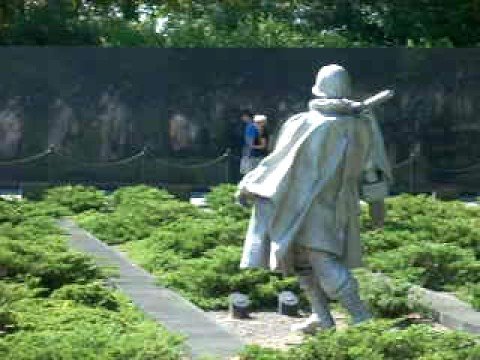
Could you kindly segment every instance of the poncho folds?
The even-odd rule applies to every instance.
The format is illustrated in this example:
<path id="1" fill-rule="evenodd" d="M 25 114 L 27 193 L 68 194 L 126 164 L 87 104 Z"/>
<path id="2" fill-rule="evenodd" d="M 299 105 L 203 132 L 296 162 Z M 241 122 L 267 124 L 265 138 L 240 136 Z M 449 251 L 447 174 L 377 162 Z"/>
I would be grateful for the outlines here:
<path id="1" fill-rule="evenodd" d="M 353 102 L 345 99 L 316 99 L 309 102 L 309 111 L 295 115 L 286 121 L 280 131 L 275 148 L 255 169 L 247 174 L 238 185 L 239 192 L 261 200 L 263 212 L 259 213 L 259 202 L 254 206 L 249 230 L 244 245 L 240 267 L 264 267 L 290 274 L 293 268 L 292 246 L 305 241 L 302 234 L 312 234 L 305 229 L 315 229 L 318 236 L 315 249 L 334 253 L 349 267 L 361 266 L 361 249 L 358 218 L 359 210 L 359 184 L 365 171 L 370 170 L 382 171 L 386 179 L 391 179 L 391 173 L 385 153 L 383 139 L 372 114 L 368 112 L 356 114 L 352 106 Z"/>

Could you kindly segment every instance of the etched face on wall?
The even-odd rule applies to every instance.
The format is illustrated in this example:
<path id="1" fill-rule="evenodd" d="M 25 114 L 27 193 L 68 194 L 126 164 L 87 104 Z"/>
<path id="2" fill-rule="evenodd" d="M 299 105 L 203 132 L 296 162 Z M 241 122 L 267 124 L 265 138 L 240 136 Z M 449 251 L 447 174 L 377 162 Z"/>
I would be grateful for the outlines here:
<path id="1" fill-rule="evenodd" d="M 172 116 L 169 121 L 169 134 L 170 144 L 171 150 L 176 151 L 180 151 L 190 149 L 192 146 L 196 136 L 196 126 L 187 119 L 185 115 L 178 113 Z"/>
<path id="2" fill-rule="evenodd" d="M 4 108 L 0 112 L 0 157 L 6 158 L 15 157 L 19 152 L 23 135 L 23 113 L 19 98 L 15 98 L 9 100 Z"/>
<path id="3" fill-rule="evenodd" d="M 100 97 L 98 105 L 98 115 L 100 142 L 100 152 L 99 156 L 101 160 L 109 160 L 121 156 L 125 147 L 129 141 L 129 137 L 132 132 L 132 125 L 129 120 L 127 106 L 122 102 L 118 92 L 106 90 Z"/>
<path id="4" fill-rule="evenodd" d="M 49 115 L 48 144 L 56 147 L 68 149 L 69 145 L 66 139 L 70 136 L 74 136 L 78 135 L 79 129 L 79 125 L 72 108 L 63 98 L 57 98 L 50 107 Z"/>

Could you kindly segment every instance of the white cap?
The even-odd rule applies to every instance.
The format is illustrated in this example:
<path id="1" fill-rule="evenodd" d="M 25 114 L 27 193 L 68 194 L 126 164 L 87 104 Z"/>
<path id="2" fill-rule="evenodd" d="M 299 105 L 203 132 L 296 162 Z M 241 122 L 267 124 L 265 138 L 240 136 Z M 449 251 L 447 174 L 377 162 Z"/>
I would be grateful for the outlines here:
<path id="1" fill-rule="evenodd" d="M 254 122 L 265 122 L 267 121 L 267 117 L 264 115 L 255 115 L 253 119 Z"/>

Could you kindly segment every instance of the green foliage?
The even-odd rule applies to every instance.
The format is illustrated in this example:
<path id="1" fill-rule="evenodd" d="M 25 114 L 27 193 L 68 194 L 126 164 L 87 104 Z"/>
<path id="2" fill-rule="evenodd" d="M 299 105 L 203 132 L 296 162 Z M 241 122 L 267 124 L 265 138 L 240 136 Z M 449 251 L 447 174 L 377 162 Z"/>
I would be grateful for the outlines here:
<path id="1" fill-rule="evenodd" d="M 233 202 L 233 185 L 224 185 L 213 189 L 207 200 L 213 212 L 205 212 L 175 199 L 164 191 L 142 186 L 119 189 L 114 194 L 115 212 L 108 214 L 94 213 L 82 214 L 80 220 L 83 226 L 88 221 L 88 226 L 97 235 L 109 243 L 127 242 L 123 247 L 136 262 L 151 272 L 157 275 L 162 285 L 173 287 L 195 303 L 205 308 L 225 308 L 228 303 L 228 295 L 234 291 L 241 291 L 251 295 L 254 307 L 267 307 L 275 305 L 277 293 L 285 289 L 299 290 L 296 280 L 290 279 L 281 280 L 279 276 L 263 270 L 249 271 L 241 271 L 238 267 L 242 245 L 247 226 L 248 212 Z M 148 213 L 148 207 L 156 210 L 155 218 Z M 126 233 L 119 234 L 119 230 Z"/>
<path id="2" fill-rule="evenodd" d="M 214 188 L 206 197 L 211 211 L 205 212 L 175 198 L 164 191 L 144 186 L 130 187 L 117 190 L 113 196 L 114 211 L 109 213 L 93 211 L 79 215 L 80 224 L 108 243 L 126 243 L 124 248 L 136 262 L 158 276 L 162 284 L 175 288 L 198 305 L 207 308 L 226 307 L 229 292 L 240 291 L 248 293 L 257 307 L 273 306 L 278 289 L 293 288 L 298 290 L 297 282 L 291 279 L 280 280 L 279 276 L 266 271 L 242 271 L 238 267 L 242 245 L 246 230 L 250 211 L 235 204 L 234 199 L 235 185 L 222 185 Z M 363 295 L 377 315 L 385 317 L 397 317 L 409 311 L 406 294 L 409 286 L 413 283 L 436 290 L 457 290 L 466 283 L 475 283 L 479 281 L 480 210 L 466 207 L 460 202 L 444 202 L 425 196 L 403 195 L 387 201 L 388 212 L 385 230 L 371 230 L 366 208 L 362 209 L 362 236 L 368 269 L 388 274 L 392 279 L 387 281 L 384 277 L 360 272 Z M 473 302 L 473 297 L 469 294 L 468 299 Z"/>
<path id="3" fill-rule="evenodd" d="M 108 6 L 115 5 L 119 1 L 104 1 L 93 3 L 89 1 L 82 2 L 78 1 L 66 1 L 60 0 L 51 5 L 43 2 L 16 2 L 16 9 L 12 9 L 6 17 L 4 5 L 0 4 L 0 14 L 5 15 L 0 17 L 0 25 L 4 30 L 0 35 L 0 43 L 7 45 L 74 45 L 115 46 L 162 46 L 164 40 L 156 32 L 153 22 L 139 22 L 113 15 L 114 11 Z"/>
<path id="4" fill-rule="evenodd" d="M 82 283 L 100 276 L 100 271 L 95 265 L 93 260 L 82 254 L 67 250 L 63 238 L 52 236 L 47 236 L 37 241 L 23 238 L 17 239 L 13 239 L 5 237 L 0 237 L 0 264 L 6 268 L 8 276 L 12 278 L 20 276 L 31 275 L 40 279 L 41 286 L 51 290 L 56 289 L 66 284 L 74 282 Z"/>
<path id="5" fill-rule="evenodd" d="M 16 203 L 12 203 L 12 202 L 1 199 L 0 200 L 0 223 L 9 222 L 15 224 L 16 224 L 22 220 L 22 216 Z"/>
<path id="6" fill-rule="evenodd" d="M 208 215 L 191 204 L 177 200 L 165 191 L 141 185 L 141 186 L 124 187 L 114 192 L 112 196 L 113 202 L 113 211 L 108 213 L 103 213 L 95 211 L 91 211 L 80 214 L 77 218 L 78 223 L 83 227 L 92 232 L 100 239 L 110 244 L 120 244 L 128 241 L 139 240 L 147 237 L 159 226 L 195 218 L 200 219 L 208 217 Z"/>
<path id="7" fill-rule="evenodd" d="M 38 289 L 28 287 L 26 283 L 14 283 L 16 282 L 11 283 L 4 281 L 0 281 L 0 306 L 4 306 L 9 305 L 16 301 L 26 298 L 32 298 L 38 296 Z"/>
<path id="8" fill-rule="evenodd" d="M 161 203 L 167 201 L 175 200 L 175 197 L 166 191 L 144 185 L 133 186 L 123 187 L 118 189 L 113 193 L 113 197 L 114 205 L 118 206 L 135 207 L 142 206 L 147 203 L 153 202 L 154 203 Z"/>
<path id="9" fill-rule="evenodd" d="M 71 209 L 59 204 L 43 201 L 24 201 L 19 204 L 24 219 L 40 217 L 54 218 L 58 218 L 71 215 L 72 213 Z"/>
<path id="10" fill-rule="evenodd" d="M 281 351 L 268 348 L 263 348 L 257 345 L 248 345 L 243 350 L 240 355 L 240 360 L 288 360 L 289 358 L 287 353 Z"/>
<path id="11" fill-rule="evenodd" d="M 84 255 L 68 250 L 66 244 L 66 240 L 55 225 L 53 219 L 43 215 L 50 212 L 48 205 L 46 211 L 42 211 L 45 203 L 40 203 L 37 209 L 29 202 L 13 202 L 11 203 L 3 203 L 3 210 L 10 210 L 10 218 L 4 216 L 4 221 L 0 223 L 1 234 L 0 239 L 0 265 L 6 270 L 8 278 L 32 276 L 38 279 L 39 285 L 50 291 L 68 283 L 77 282 L 82 283 L 101 276 L 100 270 L 94 264 L 93 260 Z"/>
<path id="12" fill-rule="evenodd" d="M 360 285 L 360 294 L 362 299 L 367 302 L 368 306 L 377 317 L 388 318 L 394 318 L 399 317 L 412 311 L 408 303 L 408 291 L 411 285 L 403 281 L 389 278 L 381 274 L 376 274 L 364 269 L 359 269 L 355 271 L 355 275 L 359 281 Z"/>
<path id="13" fill-rule="evenodd" d="M 368 230 L 369 223 L 364 221 L 364 232 L 362 236 L 365 251 L 368 255 L 366 261 L 370 269 L 383 272 L 400 280 L 410 282 L 436 290 L 454 290 L 466 283 L 475 283 L 479 281 L 480 257 L 480 209 L 472 207 L 466 207 L 463 203 L 455 201 L 440 201 L 424 195 L 417 196 L 401 195 L 387 201 L 387 218 L 384 230 Z"/>
<path id="14" fill-rule="evenodd" d="M 379 45 L 384 46 L 447 47 L 456 46 L 461 47 L 478 45 L 480 34 L 479 29 L 479 6 L 476 1 L 464 0 L 449 2 L 426 0 L 420 6 L 412 0 L 396 1 L 379 0 L 364 2 L 340 1 L 328 1 L 314 2 L 305 0 L 289 1 L 168 1 L 152 0 L 136 1 L 114 0 L 90 1 L 6 1 L 0 4 L 0 43 L 10 45 L 77 45 L 122 46 L 197 47 L 341 47 Z M 157 20 L 162 21 L 163 26 L 157 30 Z"/>
<path id="15" fill-rule="evenodd" d="M 118 300 L 114 296 L 111 291 L 107 290 L 100 282 L 93 282 L 86 284 L 68 284 L 53 292 L 50 297 L 54 299 L 71 300 L 84 305 L 94 307 L 103 307 L 109 310 L 118 310 L 119 306 Z"/>
<path id="16" fill-rule="evenodd" d="M 291 23 L 277 19 L 271 15 L 265 14 L 254 15 L 250 14 L 244 17 L 239 18 L 235 27 L 224 27 L 208 14 L 197 17 L 185 16 L 172 16 L 167 22 L 162 34 L 165 39 L 165 47 L 212 47 L 231 48 L 248 47 L 275 48 L 279 47 L 288 48 L 311 47 L 345 47 L 360 46 L 361 42 L 351 42 L 338 31 L 334 30 L 318 31 L 303 28 Z"/>
<path id="17" fill-rule="evenodd" d="M 25 201 L 7 201 L 0 198 L 0 224 L 5 223 L 9 223 L 13 225 L 18 225 L 21 221 L 25 227 L 27 221 L 31 224 L 39 217 L 48 218 L 69 215 L 70 211 L 66 208 L 62 206 L 41 201 L 37 202 Z M 45 228 L 45 224 L 50 221 L 51 223 L 51 219 L 45 220 L 47 221 L 42 220 L 42 228 Z"/>
<path id="18" fill-rule="evenodd" d="M 7 269 L 7 277 L 0 282 L 0 357 L 7 359 L 34 359 L 45 358 L 68 359 L 181 359 L 181 339 L 145 320 L 125 299 L 105 288 L 99 280 L 102 275 L 89 258 L 67 250 L 65 240 L 50 217 L 65 210 L 74 211 L 74 204 L 62 204 L 51 198 L 42 201 L 38 210 L 29 202 L 12 203 L 0 202 L 0 261 Z M 295 278 L 282 278 L 265 270 L 239 270 L 241 248 L 249 214 L 233 203 L 233 186 L 223 186 L 213 190 L 208 197 L 212 212 L 205 212 L 176 199 L 164 191 L 142 186 L 120 189 L 108 200 L 112 207 L 95 207 L 83 197 L 78 197 L 89 209 L 77 217 L 103 235 L 108 242 L 127 242 L 123 246 L 137 262 L 156 275 L 162 285 L 173 287 L 190 300 L 206 309 L 225 308 L 231 292 L 238 291 L 249 294 L 254 307 L 275 307 L 278 293 L 286 289 L 301 293 Z M 389 219 L 384 230 L 368 230 L 368 222 L 364 223 L 364 242 L 370 268 L 384 272 L 393 278 L 360 270 L 355 272 L 360 281 L 361 293 L 378 317 L 398 317 L 410 311 L 406 299 L 409 281 L 434 288 L 460 290 L 477 308 L 479 295 L 478 233 L 475 227 L 480 212 L 457 203 L 446 203 L 426 197 L 401 196 L 388 201 Z M 284 352 L 249 346 L 241 355 L 241 359 L 303 359 L 412 359 L 431 360 L 476 359 L 480 354 L 480 348 L 475 338 L 461 333 L 436 331 L 427 326 L 414 325 L 405 330 L 395 329 L 392 322 L 372 321 L 346 330 L 322 332 L 301 345 Z"/>
<path id="19" fill-rule="evenodd" d="M 289 360 L 328 360 L 332 359 L 347 360 L 395 360 L 416 359 L 423 360 L 446 359 L 475 359 L 480 353 L 480 348 L 475 337 L 459 332 L 443 332 L 437 331 L 426 325 L 414 325 L 404 330 L 395 329 L 392 322 L 382 321 L 373 321 L 343 330 L 337 331 L 330 330 L 320 332 L 301 345 L 284 352 L 256 347 L 248 347 L 240 356 L 241 360 L 255 360 L 259 359 L 266 360 L 274 359 Z"/>
<path id="20" fill-rule="evenodd" d="M 309 47 L 324 46 L 332 47 L 336 46 L 369 45 L 395 46 L 442 47 L 473 45 L 478 44 L 479 35 L 478 26 L 478 5 L 468 0 L 452 3 L 433 1 L 425 1 L 420 8 L 414 1 L 393 2 L 378 0 L 366 2 L 332 1 L 319 2 L 303 1 L 272 1 L 250 2 L 232 1 L 218 2 L 214 1 L 198 2 L 169 1 L 162 9 L 164 15 L 168 15 L 170 21 L 166 24 L 164 32 L 168 39 L 183 40 L 182 44 L 190 42 L 191 46 L 208 46 L 208 40 L 216 46 L 230 46 L 238 38 L 242 38 L 244 46 L 305 46 Z M 178 33 L 181 24 L 186 25 L 189 30 Z M 280 38 L 274 40 L 275 34 Z M 328 35 L 322 38 L 323 33 Z"/>
<path id="21" fill-rule="evenodd" d="M 168 333 L 152 321 L 145 320 L 142 314 L 120 295 L 112 292 L 102 285 L 103 272 L 98 269 L 90 257 L 68 250 L 65 238 L 55 225 L 53 217 L 62 206 L 55 205 L 59 191 L 53 197 L 38 203 L 38 209 L 31 202 L 0 202 L 0 268 L 2 275 L 0 282 L 0 358 L 12 360 L 66 359 L 180 359 L 182 355 L 182 341 L 180 337 Z M 93 202 L 80 196 L 80 202 L 92 207 Z M 72 202 L 72 210 L 76 208 Z"/>
<path id="22" fill-rule="evenodd" d="M 0 38 L 0 42 L 4 45 L 37 45 L 44 46 L 49 44 L 64 45 L 98 44 L 96 30 L 90 23 L 82 21 L 76 17 L 76 14 L 69 9 L 65 8 L 49 9 L 48 6 L 34 6 L 24 7 L 24 1 L 16 3 L 21 4 L 18 8 L 16 14 L 9 19 L 2 18 L 1 20 L 10 22 L 8 24 L 2 23 L 5 30 Z"/>
<path id="23" fill-rule="evenodd" d="M 455 283 L 462 283 L 469 280 L 474 281 L 480 280 L 479 276 L 480 263 L 475 258 L 472 252 L 449 244 L 438 244 L 425 242 L 417 245 L 406 245 L 386 252 L 374 254 L 368 258 L 368 267 L 375 271 L 381 271 L 403 280 L 415 283 L 422 286 L 435 290 L 439 290 L 443 289 L 445 285 Z"/>
<path id="24" fill-rule="evenodd" d="M 47 190 L 45 197 L 46 203 L 56 204 L 67 208 L 74 213 L 80 213 L 89 210 L 100 210 L 107 207 L 108 203 L 108 200 L 106 196 L 102 191 L 90 186 L 74 185 L 68 185 L 66 186 L 58 187 Z"/>
<path id="25" fill-rule="evenodd" d="M 474 308 L 474 309 L 479 310 L 480 310 L 480 285 L 478 284 L 474 285 L 472 285 L 472 291 L 471 289 L 472 295 L 472 299 L 471 301 Z"/>
<path id="26" fill-rule="evenodd" d="M 101 240 L 109 244 L 119 244 L 128 241 L 132 241 L 145 238 L 149 235 L 152 230 L 151 227 L 147 226 L 147 221 L 143 215 L 135 213 L 126 213 L 116 212 L 109 214 L 94 212 L 85 212 L 76 217 L 77 223 L 82 227 L 91 232 Z"/>
<path id="27" fill-rule="evenodd" d="M 164 330 L 158 327 L 151 321 L 147 321 L 136 311 L 125 304 L 120 312 L 115 312 L 100 308 L 95 308 L 79 305 L 70 301 L 38 299 L 31 300 L 27 299 L 17 302 L 11 307 L 17 318 L 16 331 L 0 339 L 0 355 L 2 359 L 41 359 L 45 358 L 66 359 L 168 359 L 180 359 L 180 338 L 169 334 Z"/>
<path id="28" fill-rule="evenodd" d="M 249 218 L 251 210 L 241 206 L 235 203 L 234 195 L 236 191 L 237 187 L 232 184 L 222 184 L 215 187 L 207 194 L 206 198 L 208 206 L 215 211 L 218 215 L 222 216 L 231 217 L 238 220 L 245 220 Z"/>
<path id="29" fill-rule="evenodd" d="M 170 250 L 174 251 L 180 256 L 184 258 L 193 258 L 201 256 L 205 251 L 220 245 L 242 245 L 247 224 L 245 221 L 241 222 L 234 221 L 228 218 L 223 218 L 222 217 L 209 219 L 193 219 L 188 221 L 172 223 L 164 226 L 155 232 L 148 238 L 144 240 L 142 245 L 146 248 L 150 248 L 156 252 L 161 252 Z"/>
<path id="30" fill-rule="evenodd" d="M 480 311 L 480 284 L 476 284 L 471 286 L 471 294 L 472 298 L 471 302 L 473 306 L 475 309 Z"/>
<path id="31" fill-rule="evenodd" d="M 458 297 L 463 300 L 468 302 L 472 305 L 474 309 L 480 311 L 480 284 L 478 283 L 468 283 L 456 289 Z"/>
<path id="32" fill-rule="evenodd" d="M 241 249 L 237 246 L 219 246 L 208 251 L 200 258 L 188 259 L 181 261 L 176 269 L 158 275 L 159 282 L 163 285 L 175 288 L 184 296 L 199 306 L 205 309 L 213 309 L 224 308 L 228 306 L 228 296 L 235 291 L 249 294 L 253 307 L 272 307 L 276 305 L 278 292 L 285 290 L 292 290 L 298 293 L 299 289 L 297 282 L 293 279 L 282 280 L 278 275 L 274 275 L 264 270 L 239 270 Z"/>
<path id="33" fill-rule="evenodd" d="M 9 283 L 4 281 L 0 281 L 0 337 L 2 333 L 9 333 L 15 331 L 17 324 L 17 316 L 11 309 L 12 304 L 25 298 L 32 298 L 37 296 L 41 291 L 41 289 L 28 287 L 26 283 Z"/>
<path id="34" fill-rule="evenodd" d="M 156 26 L 155 21 L 137 22 L 125 21 L 122 19 L 108 19 L 96 22 L 96 30 L 98 34 L 98 41 L 100 46 L 105 47 L 133 47 L 164 47 L 164 38 L 156 32 Z"/>

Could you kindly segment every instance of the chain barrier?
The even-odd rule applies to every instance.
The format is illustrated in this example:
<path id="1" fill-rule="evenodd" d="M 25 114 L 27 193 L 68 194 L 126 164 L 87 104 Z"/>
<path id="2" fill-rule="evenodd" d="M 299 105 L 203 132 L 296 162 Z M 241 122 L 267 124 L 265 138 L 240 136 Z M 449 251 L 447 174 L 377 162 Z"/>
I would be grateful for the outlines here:
<path id="1" fill-rule="evenodd" d="M 84 167 L 94 167 L 99 168 L 115 166 L 128 164 L 132 162 L 145 156 L 146 152 L 146 148 L 143 148 L 141 151 L 127 158 L 122 159 L 113 161 L 101 162 L 84 162 L 73 157 L 69 155 L 63 154 L 57 151 L 54 151 L 53 154 L 57 155 L 63 158 L 73 160 L 73 162 L 79 164 Z"/>
<path id="2" fill-rule="evenodd" d="M 410 165 L 412 165 L 417 158 L 420 154 L 420 148 L 417 144 L 411 152 L 408 158 L 395 164 L 392 166 L 392 170 L 396 170 L 404 167 Z"/>
<path id="3" fill-rule="evenodd" d="M 398 163 L 392 166 L 392 167 L 393 170 L 397 170 L 406 166 L 411 165 L 414 161 L 416 157 L 417 156 L 410 156 L 409 158 Z"/>
<path id="4" fill-rule="evenodd" d="M 129 157 L 122 159 L 113 161 L 101 162 L 85 162 L 67 154 L 63 154 L 53 147 L 49 147 L 48 149 L 40 153 L 27 157 L 19 159 L 14 159 L 7 161 L 0 161 L 0 166 L 5 166 L 19 164 L 23 164 L 33 162 L 49 155 L 57 155 L 63 158 L 69 159 L 78 164 L 83 166 L 104 167 L 114 166 L 127 164 L 145 156 L 148 156 L 148 149 L 145 147 L 139 152 Z M 227 149 L 223 154 L 211 160 L 195 164 L 180 164 L 158 158 L 151 158 L 151 160 L 168 167 L 183 169 L 194 169 L 208 167 L 215 165 L 220 162 L 229 157 L 240 159 L 241 157 L 233 154 Z M 392 166 L 395 170 L 411 164 L 415 160 L 419 153 L 414 154 L 409 156 L 409 158 Z M 480 163 L 461 169 L 433 169 L 431 170 L 442 172 L 463 172 L 480 167 Z"/>
<path id="5" fill-rule="evenodd" d="M 0 161 L 0 166 L 6 166 L 18 164 L 23 164 L 33 162 L 49 155 L 56 155 L 63 158 L 68 159 L 77 164 L 88 167 L 108 167 L 128 164 L 148 155 L 148 150 L 146 146 L 139 152 L 129 157 L 119 160 L 104 162 L 85 162 L 67 154 L 63 154 L 53 147 L 49 147 L 48 149 L 40 153 L 25 158 L 9 160 L 10 161 Z M 228 148 L 223 154 L 211 160 L 195 164 L 179 164 L 158 158 L 151 158 L 151 160 L 167 167 L 183 169 L 196 169 L 209 167 L 219 163 L 231 156 L 230 150 Z"/>
<path id="6" fill-rule="evenodd" d="M 198 169 L 210 167 L 217 164 L 230 157 L 231 155 L 229 151 L 227 150 L 226 152 L 214 159 L 204 162 L 196 164 L 177 164 L 158 158 L 151 159 L 157 163 L 158 163 L 167 167 L 181 169 Z"/>
<path id="7" fill-rule="evenodd" d="M 163 166 L 175 169 L 190 170 L 207 168 L 216 165 L 229 158 L 241 158 L 231 153 L 229 148 L 219 156 L 210 160 L 194 164 L 179 164 L 165 159 L 149 157 L 150 153 L 146 146 L 139 152 L 129 157 L 119 160 L 104 162 L 84 162 L 70 155 L 64 154 L 52 146 L 47 149 L 39 153 L 24 158 L 14 159 L 7 161 L 0 161 L 0 166 L 20 165 L 32 163 L 52 155 L 56 155 L 69 160 L 83 167 L 105 168 L 129 164 L 141 158 L 146 158 Z M 466 174 L 480 169 L 480 162 L 466 167 L 457 169 L 451 169 L 431 168 L 433 172 L 456 175 Z M 419 155 L 419 151 L 413 151 L 408 158 L 393 165 L 391 169 L 398 170 L 413 164 Z"/>
<path id="8" fill-rule="evenodd" d="M 432 168 L 432 171 L 440 173 L 456 175 L 454 174 L 463 175 L 464 175 L 472 172 L 479 169 L 480 167 L 480 163 L 475 163 L 477 164 L 470 165 L 466 167 L 462 168 L 454 169 L 450 169 Z"/>
<path id="9" fill-rule="evenodd" d="M 29 163 L 34 162 L 48 156 L 49 155 L 53 153 L 53 149 L 54 148 L 50 147 L 48 149 L 42 152 L 23 158 L 18 159 L 14 159 L 7 161 L 0 161 L 0 166 L 6 166 L 20 164 L 25 164 Z"/>

